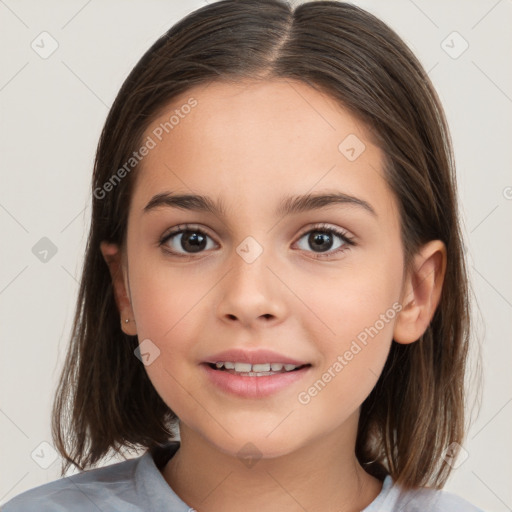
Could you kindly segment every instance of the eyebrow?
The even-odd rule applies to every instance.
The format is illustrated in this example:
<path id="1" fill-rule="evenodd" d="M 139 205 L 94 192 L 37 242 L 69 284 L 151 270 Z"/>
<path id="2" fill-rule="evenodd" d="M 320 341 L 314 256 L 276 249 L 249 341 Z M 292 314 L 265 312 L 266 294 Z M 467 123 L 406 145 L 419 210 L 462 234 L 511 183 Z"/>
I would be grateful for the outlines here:
<path id="1" fill-rule="evenodd" d="M 336 191 L 329 193 L 317 193 L 286 197 L 281 200 L 275 212 L 275 216 L 285 216 L 323 208 L 335 205 L 341 205 L 356 206 L 361 208 L 376 217 L 378 217 L 374 209 L 368 202 L 353 196 Z M 214 200 L 207 196 L 191 194 L 173 194 L 169 192 L 154 195 L 144 208 L 142 213 L 146 213 L 157 208 L 166 207 L 176 208 L 186 210 L 208 212 L 215 215 L 226 216 L 226 211 L 222 202 Z"/>

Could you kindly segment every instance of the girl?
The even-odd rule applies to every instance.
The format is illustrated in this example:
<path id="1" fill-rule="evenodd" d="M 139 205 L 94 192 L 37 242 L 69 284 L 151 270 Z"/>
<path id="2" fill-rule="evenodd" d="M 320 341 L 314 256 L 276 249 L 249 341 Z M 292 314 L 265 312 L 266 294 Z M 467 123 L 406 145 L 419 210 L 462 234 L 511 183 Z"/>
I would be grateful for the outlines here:
<path id="1" fill-rule="evenodd" d="M 97 152 L 92 186 L 93 213 L 72 339 L 54 406 L 53 441 L 65 460 L 62 476 L 71 464 L 83 471 L 20 494 L 3 507 L 4 512 L 73 510 L 206 512 L 219 511 L 478 511 L 465 500 L 441 491 L 464 439 L 464 376 L 469 335 L 468 287 L 458 218 L 452 150 L 443 110 L 426 73 L 402 40 L 386 25 L 357 6 L 334 1 L 306 2 L 294 8 L 280 0 L 247 1 L 223 0 L 193 12 L 169 30 L 145 54 L 124 82 L 106 121 Z M 143 455 L 100 468 L 89 469 L 109 453 L 143 447 Z"/>

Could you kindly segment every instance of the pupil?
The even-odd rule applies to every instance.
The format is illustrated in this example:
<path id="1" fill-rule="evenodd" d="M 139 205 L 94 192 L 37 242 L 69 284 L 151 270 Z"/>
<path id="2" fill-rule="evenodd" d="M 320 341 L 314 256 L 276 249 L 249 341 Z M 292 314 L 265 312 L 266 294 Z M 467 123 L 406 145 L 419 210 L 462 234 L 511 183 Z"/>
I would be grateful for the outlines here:
<path id="1" fill-rule="evenodd" d="M 332 244 L 331 235 L 327 233 L 317 232 L 312 233 L 309 237 L 309 241 L 311 245 L 316 252 L 321 252 L 322 250 L 327 250 L 331 248 Z M 318 243 L 320 245 L 314 245 Z M 317 251 L 317 246 L 319 248 Z M 323 243 L 323 247 L 322 246 Z"/>
<path id="2" fill-rule="evenodd" d="M 192 231 L 184 231 L 181 238 L 181 244 L 182 248 L 188 252 L 198 252 L 202 250 L 206 245 L 206 237 L 199 233 Z"/>

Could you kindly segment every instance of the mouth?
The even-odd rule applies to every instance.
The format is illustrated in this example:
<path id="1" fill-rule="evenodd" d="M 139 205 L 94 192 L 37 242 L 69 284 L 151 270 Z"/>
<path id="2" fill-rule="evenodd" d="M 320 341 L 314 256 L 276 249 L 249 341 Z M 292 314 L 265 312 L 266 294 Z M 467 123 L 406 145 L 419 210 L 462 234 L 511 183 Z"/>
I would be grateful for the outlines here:
<path id="1" fill-rule="evenodd" d="M 296 365 L 280 363 L 261 363 L 257 364 L 221 362 L 216 363 L 206 362 L 200 365 L 207 379 L 214 389 L 223 393 L 245 399 L 262 399 L 278 393 L 287 389 L 291 389 L 311 373 L 312 364 L 304 364 Z"/>
<path id="2" fill-rule="evenodd" d="M 243 377 L 262 377 L 283 374 L 298 371 L 311 366 L 311 363 L 299 365 L 279 363 L 266 363 L 254 364 L 246 363 L 224 362 L 217 362 L 215 363 L 205 363 L 213 370 L 224 372 Z"/>

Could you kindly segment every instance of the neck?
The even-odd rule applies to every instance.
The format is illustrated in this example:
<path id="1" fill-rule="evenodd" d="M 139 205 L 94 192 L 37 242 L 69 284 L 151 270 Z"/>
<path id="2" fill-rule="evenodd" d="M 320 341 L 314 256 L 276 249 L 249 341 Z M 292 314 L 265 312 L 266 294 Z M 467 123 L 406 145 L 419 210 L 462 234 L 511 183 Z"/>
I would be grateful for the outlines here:
<path id="1" fill-rule="evenodd" d="M 371 503 L 381 491 L 382 483 L 364 471 L 355 457 L 355 437 L 348 442 L 338 430 L 313 441 L 285 455 L 271 458 L 264 457 L 250 461 L 223 452 L 199 434 L 182 424 L 180 428 L 181 445 L 179 449 L 162 470 L 163 477 L 181 499 L 190 506 L 202 512 L 234 512 L 242 509 L 247 512 L 264 512 L 268 510 L 279 510 L 283 512 L 331 512 L 359 512 Z"/>

